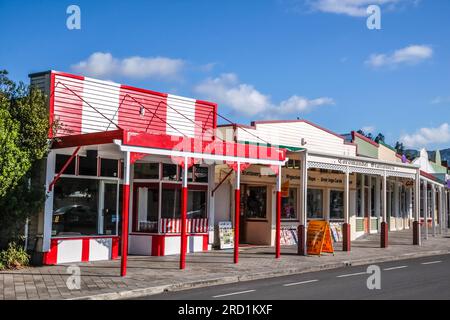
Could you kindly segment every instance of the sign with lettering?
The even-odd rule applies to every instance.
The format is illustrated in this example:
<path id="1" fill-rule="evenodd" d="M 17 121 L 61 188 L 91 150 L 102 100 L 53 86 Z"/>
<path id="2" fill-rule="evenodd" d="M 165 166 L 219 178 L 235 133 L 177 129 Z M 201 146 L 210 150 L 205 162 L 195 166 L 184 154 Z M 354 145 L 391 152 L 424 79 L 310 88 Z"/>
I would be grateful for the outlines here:
<path id="1" fill-rule="evenodd" d="M 220 245 L 220 249 L 230 249 L 234 247 L 234 232 L 233 228 L 232 223 L 231 221 L 220 221 L 218 225 L 219 233 Z"/>
<path id="2" fill-rule="evenodd" d="M 307 255 L 321 255 L 322 252 L 330 253 L 334 253 L 333 242 L 332 243 L 331 233 L 329 225 L 327 221 L 315 221 L 317 220 L 308 222 L 307 235 Z"/>

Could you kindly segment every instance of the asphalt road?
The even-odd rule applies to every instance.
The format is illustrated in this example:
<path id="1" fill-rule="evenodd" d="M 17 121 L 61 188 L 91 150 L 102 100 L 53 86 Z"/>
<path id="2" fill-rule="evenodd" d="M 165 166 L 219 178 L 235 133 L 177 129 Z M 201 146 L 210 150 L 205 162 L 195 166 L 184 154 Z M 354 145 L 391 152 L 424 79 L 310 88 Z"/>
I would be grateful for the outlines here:
<path id="1" fill-rule="evenodd" d="M 351 300 L 366 299 L 370 300 L 377 299 L 450 299 L 450 255 L 423 258 L 376 264 L 380 267 L 381 289 L 368 290 L 367 281 L 371 274 L 367 273 L 368 266 L 349 267 L 310 273 L 245 282 L 180 291 L 148 296 L 140 299 L 151 300 L 157 299 L 168 300 L 275 300 L 279 299 L 294 300 L 326 299 L 331 300 L 338 299 Z"/>

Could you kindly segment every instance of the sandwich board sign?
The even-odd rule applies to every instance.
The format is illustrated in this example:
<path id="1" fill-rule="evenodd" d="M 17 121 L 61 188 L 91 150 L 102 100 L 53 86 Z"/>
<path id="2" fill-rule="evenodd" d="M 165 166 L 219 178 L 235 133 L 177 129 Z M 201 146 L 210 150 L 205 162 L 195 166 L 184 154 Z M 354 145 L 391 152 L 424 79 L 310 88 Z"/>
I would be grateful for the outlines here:
<path id="1" fill-rule="evenodd" d="M 231 221 L 220 221 L 218 225 L 219 230 L 220 248 L 221 249 L 229 249 L 234 248 L 234 233 L 232 223 Z"/>
<path id="2" fill-rule="evenodd" d="M 330 227 L 327 221 L 312 221 L 308 223 L 307 236 L 307 254 L 310 255 L 319 255 L 319 256 L 323 253 L 334 253 L 333 243 L 332 240 Z"/>

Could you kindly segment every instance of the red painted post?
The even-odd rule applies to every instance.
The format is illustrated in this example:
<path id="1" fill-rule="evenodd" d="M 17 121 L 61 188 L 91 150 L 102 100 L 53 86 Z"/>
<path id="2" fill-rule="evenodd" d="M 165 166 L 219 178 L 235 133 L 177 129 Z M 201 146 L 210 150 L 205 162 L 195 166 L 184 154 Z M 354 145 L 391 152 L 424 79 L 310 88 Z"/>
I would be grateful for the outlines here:
<path id="1" fill-rule="evenodd" d="M 281 236 L 281 192 L 277 190 L 276 199 L 276 259 L 280 258 L 281 252 L 281 242 L 280 244 Z"/>
<path id="2" fill-rule="evenodd" d="M 186 229 L 187 225 L 187 203 L 188 191 L 187 187 L 183 186 L 181 190 L 181 243 L 180 264 L 180 269 L 185 269 L 186 260 L 187 242 L 187 233 Z"/>
<path id="3" fill-rule="evenodd" d="M 305 244 L 305 226 L 303 225 L 299 225 L 297 229 L 298 243 L 298 250 L 297 254 L 300 255 L 306 255 Z"/>
<path id="4" fill-rule="evenodd" d="M 235 222 L 234 243 L 234 263 L 237 264 L 239 259 L 239 234 L 240 214 L 240 189 L 238 188 L 236 189 L 235 190 Z"/>
<path id="5" fill-rule="evenodd" d="M 420 245 L 420 223 L 418 221 L 414 221 L 413 224 L 413 245 Z"/>
<path id="6" fill-rule="evenodd" d="M 183 166 L 182 177 L 181 201 L 181 232 L 180 255 L 180 269 L 185 269 L 186 262 L 187 240 L 187 205 L 188 195 L 187 180 L 188 162 L 188 158 L 185 158 Z"/>
<path id="7" fill-rule="evenodd" d="M 351 251 L 351 227 L 349 223 L 344 223 L 343 226 L 343 251 Z"/>
<path id="8" fill-rule="evenodd" d="M 381 248 L 387 248 L 388 246 L 388 225 L 387 223 L 383 221 L 381 224 Z"/>
<path id="9" fill-rule="evenodd" d="M 130 152 L 124 152 L 124 158 L 123 191 L 122 214 L 122 229 L 121 238 L 122 242 L 121 259 L 121 275 L 122 277 L 126 276 L 127 270 L 128 243 L 129 223 L 129 209 L 130 187 Z"/>

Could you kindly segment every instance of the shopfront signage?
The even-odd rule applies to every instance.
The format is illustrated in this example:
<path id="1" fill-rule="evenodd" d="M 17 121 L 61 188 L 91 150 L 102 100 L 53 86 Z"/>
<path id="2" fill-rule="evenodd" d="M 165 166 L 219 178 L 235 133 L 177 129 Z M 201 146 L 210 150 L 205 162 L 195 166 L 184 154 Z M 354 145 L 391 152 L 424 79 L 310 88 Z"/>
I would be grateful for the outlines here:
<path id="1" fill-rule="evenodd" d="M 308 223 L 307 236 L 307 255 L 321 255 L 322 252 L 329 253 L 334 253 L 333 243 L 332 241 L 330 227 L 327 221 L 312 221 Z"/>

